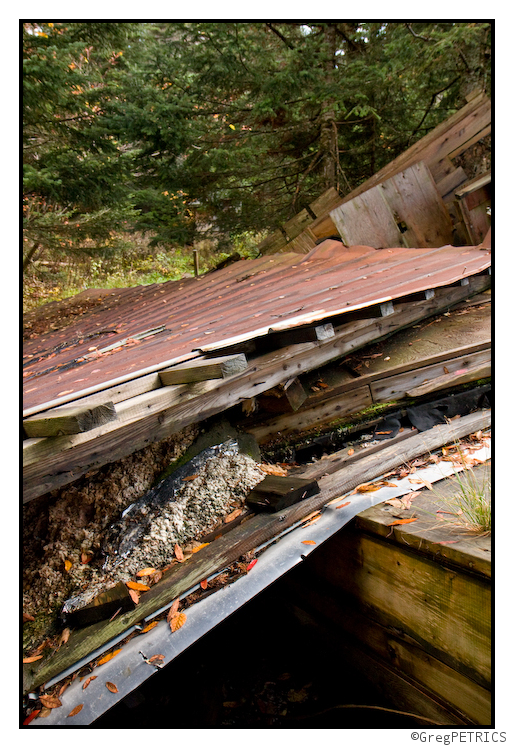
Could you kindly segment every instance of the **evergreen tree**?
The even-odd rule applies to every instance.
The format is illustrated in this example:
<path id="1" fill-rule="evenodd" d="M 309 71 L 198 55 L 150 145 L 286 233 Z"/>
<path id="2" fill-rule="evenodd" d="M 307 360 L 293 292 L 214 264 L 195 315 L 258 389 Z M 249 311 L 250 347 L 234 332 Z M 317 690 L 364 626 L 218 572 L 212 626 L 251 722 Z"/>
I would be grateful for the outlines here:
<path id="1" fill-rule="evenodd" d="M 116 98 L 119 77 L 123 69 L 123 50 L 133 29 L 133 24 L 80 23 L 24 23 L 22 29 L 23 53 L 23 166 L 24 269 L 36 255 L 49 248 L 71 252 L 81 248 L 86 238 L 108 241 L 113 232 L 122 228 L 134 215 L 130 175 L 134 156 L 131 148 L 113 136 L 107 124 L 112 103 Z"/>

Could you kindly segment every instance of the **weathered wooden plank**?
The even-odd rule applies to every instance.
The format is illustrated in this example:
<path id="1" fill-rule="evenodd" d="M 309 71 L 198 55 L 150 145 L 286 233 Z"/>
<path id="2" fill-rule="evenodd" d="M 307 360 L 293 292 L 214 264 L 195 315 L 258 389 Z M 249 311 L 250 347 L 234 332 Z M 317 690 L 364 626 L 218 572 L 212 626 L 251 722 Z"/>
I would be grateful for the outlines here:
<path id="1" fill-rule="evenodd" d="M 282 331 L 278 330 L 274 328 L 270 328 L 267 342 L 273 347 L 281 348 L 290 345 L 308 342 L 325 341 L 334 337 L 334 329 L 332 323 L 328 322 L 323 324 L 317 325 L 303 326 Z"/>
<path id="2" fill-rule="evenodd" d="M 66 406 L 29 417 L 23 421 L 23 427 L 28 437 L 52 437 L 87 432 L 105 424 L 116 420 L 117 416 L 114 402 L 103 402 L 103 403 L 91 406 L 78 405 Z"/>
<path id="3" fill-rule="evenodd" d="M 450 381 L 457 371 L 486 364 L 490 366 L 491 350 L 489 349 L 464 356 L 455 358 L 414 370 L 386 377 L 373 381 L 370 385 L 373 401 L 377 403 L 400 399 L 417 388 L 430 385 L 433 380 L 438 379 L 441 383 L 441 377 L 449 377 L 446 381 Z"/>
<path id="4" fill-rule="evenodd" d="M 400 629 L 381 625 L 359 609 L 357 601 L 338 590 L 334 594 L 317 574 L 310 574 L 311 584 L 307 585 L 299 583 L 293 574 L 289 581 L 297 604 L 308 614 L 319 620 L 321 610 L 323 615 L 323 622 L 328 621 L 339 642 L 343 641 L 359 654 L 361 648 L 378 658 L 384 672 L 399 672 L 412 682 L 402 695 L 406 700 L 401 704 L 396 703 L 397 708 L 415 712 L 428 718 L 426 703 L 443 703 L 448 708 L 458 711 L 460 718 L 457 723 L 487 725 L 491 723 L 491 692 L 460 673 L 423 649 Z M 389 677 L 382 684 L 387 696 L 391 696 Z"/>
<path id="5" fill-rule="evenodd" d="M 298 378 L 294 377 L 289 380 L 282 385 L 280 385 L 287 399 L 289 404 L 294 411 L 298 410 L 307 398 L 307 394 L 302 384 Z"/>
<path id="6" fill-rule="evenodd" d="M 90 470 L 115 461 L 153 442 L 161 440 L 191 424 L 203 420 L 245 400 L 262 393 L 288 379 L 332 361 L 373 341 L 386 337 L 403 328 L 440 311 L 444 311 L 460 301 L 489 287 L 492 280 L 488 275 L 470 278 L 470 286 L 446 288 L 437 291 L 433 299 L 397 306 L 394 314 L 383 318 L 359 321 L 341 328 L 333 338 L 315 343 L 305 343 L 265 354 L 246 371 L 227 382 L 220 380 L 168 388 L 182 391 L 168 394 L 171 404 L 166 408 L 165 402 L 153 403 L 147 417 L 138 412 L 130 423 L 123 423 L 115 430 L 95 436 L 94 443 L 77 443 L 71 448 L 53 453 L 45 447 L 44 458 L 36 459 L 24 469 L 24 501 L 28 501 L 53 489 L 71 482 Z M 55 437 L 61 439 L 79 440 L 84 434 L 68 437 Z"/>
<path id="7" fill-rule="evenodd" d="M 437 481 L 430 490 L 422 486 L 420 492 L 409 510 L 397 510 L 383 502 L 360 513 L 355 519 L 355 525 L 359 530 L 396 543 L 402 547 L 412 548 L 423 555 L 432 559 L 436 562 L 465 572 L 478 574 L 490 581 L 492 573 L 491 537 L 478 533 L 471 533 L 465 525 L 449 522 L 434 521 L 439 509 L 449 510 L 454 501 L 456 491 L 459 487 L 455 477 Z M 487 496 L 491 473 L 491 464 L 483 464 L 473 467 L 473 473 L 478 486 L 483 487 Z M 396 518 L 408 518 L 416 515 L 416 522 L 395 527 L 393 535 L 391 531 L 392 514 Z"/>
<path id="8" fill-rule="evenodd" d="M 460 673 L 467 676 L 487 690 L 491 684 L 491 587 L 489 582 L 476 576 L 463 574 L 436 563 L 406 548 L 360 532 L 338 545 L 337 556 L 334 546 L 328 558 L 324 547 L 318 548 L 318 558 L 313 561 L 320 574 L 329 584 L 359 600 L 359 606 L 370 611 L 377 622 L 403 631 L 429 653 Z"/>
<path id="9" fill-rule="evenodd" d="M 410 438 L 400 445 L 395 443 L 376 454 L 365 457 L 341 473 L 320 479 L 321 493 L 287 508 L 277 515 L 257 515 L 200 551 L 182 564 L 167 571 L 160 582 L 143 595 L 135 610 L 124 614 L 107 623 L 101 622 L 85 629 L 73 631 L 68 642 L 41 661 L 24 665 L 24 693 L 43 683 L 90 654 L 144 618 L 178 597 L 212 574 L 224 568 L 245 553 L 264 543 L 312 512 L 318 510 L 327 502 L 350 491 L 361 483 L 372 480 L 385 472 L 430 450 L 441 446 L 490 425 L 490 410 L 469 415 L 445 425 L 439 426 Z"/>
<path id="10" fill-rule="evenodd" d="M 407 391 L 407 395 L 411 397 L 417 397 L 446 388 L 457 386 L 491 376 L 491 361 L 483 363 L 479 363 L 466 367 L 466 365 L 454 372 L 446 373 L 414 388 Z"/>
<path id="11" fill-rule="evenodd" d="M 160 380 L 158 376 L 158 371 L 169 366 L 197 358 L 199 354 L 195 351 L 176 358 L 153 365 L 142 370 L 122 375 L 111 380 L 74 393 L 69 393 L 53 400 L 24 410 L 22 414 L 24 418 L 37 413 L 72 402 L 86 402 L 90 404 L 102 402 L 107 399 L 116 403 L 160 387 Z"/>
<path id="12" fill-rule="evenodd" d="M 185 364 L 180 364 L 174 367 L 160 371 L 159 375 L 163 386 L 178 384 L 183 384 L 214 379 L 226 378 L 242 372 L 248 367 L 247 359 L 243 353 L 235 355 L 208 359 L 206 358 L 200 358 Z"/>
<path id="13" fill-rule="evenodd" d="M 264 479 L 251 490 L 246 499 L 247 506 L 256 511 L 281 511 L 299 501 L 310 497 L 319 493 L 319 487 L 316 481 L 293 476 L 282 476 L 266 475 Z"/>
<path id="14" fill-rule="evenodd" d="M 331 187 L 311 203 L 310 203 L 309 207 L 316 217 L 319 217 L 325 215 L 334 207 L 340 203 L 341 198 L 338 192 L 335 188 Z"/>
<path id="15" fill-rule="evenodd" d="M 451 172 L 437 182 L 436 185 L 438 192 L 444 201 L 455 199 L 454 198 L 455 191 L 468 180 L 468 176 L 462 167 L 453 168 Z"/>
<path id="16" fill-rule="evenodd" d="M 448 154 L 449 158 L 452 159 L 460 155 L 474 144 L 491 134 L 492 130 L 492 126 L 490 123 L 490 113 L 489 117 L 484 120 L 487 124 L 481 129 L 476 132 L 464 142 L 459 143 L 455 149 Z"/>
<path id="17" fill-rule="evenodd" d="M 382 183 L 380 187 L 395 219 L 396 223 L 403 226 L 402 230 L 404 242 L 410 247 L 437 247 L 452 243 L 452 225 L 449 215 L 439 194 L 429 170 L 423 162 L 419 162 Z"/>
<path id="18" fill-rule="evenodd" d="M 288 244 L 288 251 L 292 251 L 301 253 L 306 254 L 312 249 L 316 246 L 316 240 L 308 230 L 305 230 L 294 239 Z"/>
<path id="19" fill-rule="evenodd" d="M 217 386 L 217 381 L 209 381 L 189 384 L 164 387 L 144 393 L 115 405 L 117 419 L 87 432 L 48 439 L 44 438 L 28 439 L 23 443 L 23 464 L 24 470 L 34 464 L 61 454 L 66 462 L 67 451 L 110 434 L 122 427 L 126 427 L 142 419 L 194 398 L 204 392 L 209 391 Z"/>
<path id="20" fill-rule="evenodd" d="M 389 207 L 380 186 L 376 187 L 331 211 L 330 215 L 344 243 L 349 246 L 356 245 L 364 245 L 376 248 L 405 246 L 402 235 L 398 227 L 392 212 Z"/>
<path id="21" fill-rule="evenodd" d="M 438 364 L 448 367 L 448 363 L 457 358 L 462 357 L 466 357 L 477 352 L 491 350 L 491 340 L 484 342 L 452 349 L 424 358 L 419 358 L 400 365 L 384 369 L 357 377 L 331 388 L 327 391 L 310 393 L 308 399 L 308 404 L 313 403 L 350 390 L 356 387 L 366 385 L 407 372 L 413 372 L 422 368 Z"/>
<path id="22" fill-rule="evenodd" d="M 311 223 L 313 219 L 306 209 L 303 209 L 291 219 L 283 224 L 283 229 L 286 233 L 289 239 L 293 239 L 299 235 L 309 223 Z"/>
<path id="23" fill-rule="evenodd" d="M 276 230 L 265 238 L 258 246 L 260 253 L 264 255 L 277 253 L 285 250 L 288 240 L 280 230 Z"/>

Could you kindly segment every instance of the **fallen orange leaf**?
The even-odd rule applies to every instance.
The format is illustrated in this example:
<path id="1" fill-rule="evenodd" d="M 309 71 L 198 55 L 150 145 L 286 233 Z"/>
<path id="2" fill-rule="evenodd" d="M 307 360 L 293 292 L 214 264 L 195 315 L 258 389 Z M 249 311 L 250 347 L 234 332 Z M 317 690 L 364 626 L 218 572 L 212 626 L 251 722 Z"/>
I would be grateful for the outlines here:
<path id="1" fill-rule="evenodd" d="M 155 568 L 151 567 L 147 568 L 145 568 L 137 572 L 135 576 L 140 577 L 147 576 L 153 574 L 157 571 Z"/>
<path id="2" fill-rule="evenodd" d="M 113 693 L 118 693 L 118 691 L 117 687 L 114 683 L 110 682 L 106 682 L 105 684 L 109 691 L 110 691 Z"/>
<path id="3" fill-rule="evenodd" d="M 248 563 L 247 568 L 247 572 L 251 570 L 255 565 L 257 563 L 258 559 L 254 559 Z"/>
<path id="4" fill-rule="evenodd" d="M 174 548 L 174 552 L 177 559 L 180 562 L 184 560 L 184 555 L 182 550 L 178 544 L 175 544 Z"/>
<path id="5" fill-rule="evenodd" d="M 406 524 L 411 523 L 417 520 L 417 518 L 411 518 L 409 519 L 401 519 L 395 520 L 387 525 L 389 526 L 398 525 L 402 525 Z"/>
<path id="6" fill-rule="evenodd" d="M 200 582 L 200 585 L 203 590 L 207 589 L 208 584 L 207 579 L 205 579 Z"/>
<path id="7" fill-rule="evenodd" d="M 357 492 L 362 493 L 377 491 L 378 487 L 372 484 L 362 484 L 358 486 L 357 485 L 356 490 Z"/>
<path id="8" fill-rule="evenodd" d="M 164 661 L 164 657 L 166 657 L 162 654 L 156 654 L 148 658 L 148 663 L 152 663 L 156 662 L 161 663 Z"/>
<path id="9" fill-rule="evenodd" d="M 83 704 L 79 704 L 66 716 L 71 717 L 72 717 L 79 713 L 82 709 L 83 708 Z"/>
<path id="10" fill-rule="evenodd" d="M 348 501 L 344 503 L 337 506 L 336 505 L 336 509 L 343 508 L 347 506 L 352 502 Z"/>
<path id="11" fill-rule="evenodd" d="M 140 631 L 141 634 L 146 633 L 151 630 L 156 626 L 158 622 L 156 621 L 152 621 Z"/>
<path id="12" fill-rule="evenodd" d="M 69 572 L 73 565 L 73 563 L 68 559 L 66 559 L 64 563 L 66 572 Z"/>
<path id="13" fill-rule="evenodd" d="M 71 633 L 71 629 L 67 627 L 62 631 L 60 639 L 59 640 L 58 647 L 59 649 L 62 645 L 67 643 L 69 639 Z"/>
<path id="14" fill-rule="evenodd" d="M 348 456 L 352 456 L 354 454 L 355 450 L 352 448 L 351 447 L 348 451 Z"/>
<path id="15" fill-rule="evenodd" d="M 315 545 L 316 543 L 316 541 L 310 540 L 305 540 L 300 542 L 304 543 L 302 544 Z"/>
<path id="16" fill-rule="evenodd" d="M 26 718 L 23 722 L 23 725 L 27 725 L 39 714 L 41 710 L 40 709 L 36 709 L 31 712 Z"/>
<path id="17" fill-rule="evenodd" d="M 62 702 L 60 700 L 57 696 L 47 695 L 43 695 L 39 697 L 42 705 L 50 709 L 58 708 L 62 706 Z"/>
<path id="18" fill-rule="evenodd" d="M 139 602 L 140 597 L 139 593 L 134 590 L 129 589 L 129 594 L 131 598 L 135 605 L 137 605 Z"/>
<path id="19" fill-rule="evenodd" d="M 223 521 L 224 523 L 228 523 L 235 519 L 242 513 L 242 508 L 237 508 L 239 509 L 236 509 L 225 517 Z"/>
<path id="20" fill-rule="evenodd" d="M 128 581 L 130 582 L 126 582 L 127 587 L 128 587 L 133 590 L 140 591 L 146 591 L 150 589 L 151 588 L 147 585 L 138 582 L 132 581 Z"/>
<path id="21" fill-rule="evenodd" d="M 82 687 L 83 690 L 86 689 L 91 682 L 99 676 L 89 676 L 91 677 L 87 678 Z"/>
<path id="22" fill-rule="evenodd" d="M 194 474 L 183 478 L 182 480 L 185 481 L 191 481 L 195 479 L 200 474 Z"/>
<path id="23" fill-rule="evenodd" d="M 36 655 L 38 656 L 34 656 L 23 658 L 23 664 L 27 664 L 38 660 L 42 658 L 44 656 L 42 655 Z"/>
<path id="24" fill-rule="evenodd" d="M 168 611 L 167 620 L 169 623 L 173 617 L 178 613 L 178 609 L 180 604 L 180 600 L 178 597 L 173 603 Z"/>
<path id="25" fill-rule="evenodd" d="M 203 543 L 191 549 L 191 553 L 195 553 L 202 549 L 203 548 L 209 545 L 209 543 Z"/>
<path id="26" fill-rule="evenodd" d="M 98 661 L 97 665 L 101 665 L 106 663 L 116 656 L 118 653 L 122 651 L 121 648 L 120 648 L 108 654 L 103 657 Z"/>
<path id="27" fill-rule="evenodd" d="M 172 632 L 175 632 L 183 626 L 187 619 L 186 613 L 181 612 L 172 617 L 169 623 Z"/>

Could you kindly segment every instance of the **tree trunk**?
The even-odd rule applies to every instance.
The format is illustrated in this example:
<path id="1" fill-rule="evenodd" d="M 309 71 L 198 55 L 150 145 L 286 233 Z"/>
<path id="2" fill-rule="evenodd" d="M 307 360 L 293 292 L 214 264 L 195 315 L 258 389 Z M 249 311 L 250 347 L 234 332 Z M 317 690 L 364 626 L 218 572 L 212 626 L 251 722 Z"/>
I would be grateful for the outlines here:
<path id="1" fill-rule="evenodd" d="M 335 112 L 334 99 L 329 96 L 322 106 L 320 137 L 320 148 L 322 156 L 322 172 L 324 189 L 326 190 L 332 187 L 338 190 L 338 136 Z M 336 24 L 327 24 L 325 30 L 324 46 L 325 50 L 325 60 L 324 64 L 326 73 L 325 80 L 329 88 L 333 80 L 335 67 L 335 55 L 337 47 L 336 36 Z"/>
<path id="2" fill-rule="evenodd" d="M 23 260 L 22 272 L 24 273 L 27 268 L 32 260 L 35 253 L 40 246 L 40 242 L 34 242 L 34 243 Z"/>

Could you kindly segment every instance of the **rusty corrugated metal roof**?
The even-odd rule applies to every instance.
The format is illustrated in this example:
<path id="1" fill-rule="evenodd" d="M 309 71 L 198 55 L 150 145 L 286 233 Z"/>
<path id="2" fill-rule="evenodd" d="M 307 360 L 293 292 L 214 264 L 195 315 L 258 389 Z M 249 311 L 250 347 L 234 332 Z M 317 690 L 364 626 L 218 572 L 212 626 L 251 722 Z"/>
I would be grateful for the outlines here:
<path id="1" fill-rule="evenodd" d="M 479 247 L 445 247 L 422 249 L 375 249 L 363 246 L 345 247 L 339 241 L 327 240 L 305 255 L 290 253 L 245 260 L 200 278 L 94 293 L 95 305 L 82 314 L 77 322 L 28 341 L 24 346 L 24 411 L 37 412 L 47 403 L 72 401 L 86 392 L 101 390 L 104 383 L 133 378 L 150 368 L 157 369 L 193 355 L 196 349 L 222 348 L 224 340 L 246 340 L 267 334 L 271 330 L 281 330 L 321 320 L 427 289 L 446 286 L 485 270 L 490 266 L 491 253 Z"/>

